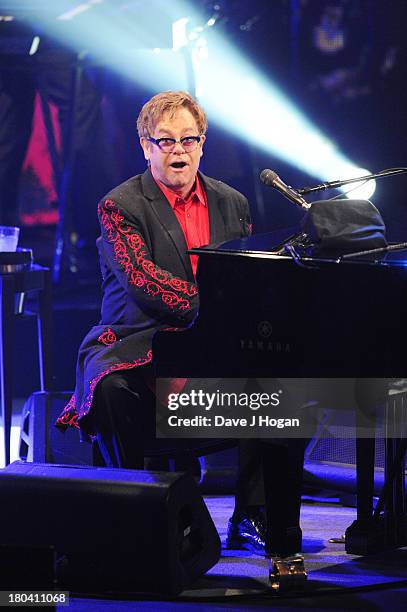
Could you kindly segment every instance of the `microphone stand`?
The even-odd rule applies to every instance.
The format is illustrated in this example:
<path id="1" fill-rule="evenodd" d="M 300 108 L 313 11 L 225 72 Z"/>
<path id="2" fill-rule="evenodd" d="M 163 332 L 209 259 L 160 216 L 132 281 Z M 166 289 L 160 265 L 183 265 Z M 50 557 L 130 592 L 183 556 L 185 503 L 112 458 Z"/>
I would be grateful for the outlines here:
<path id="1" fill-rule="evenodd" d="M 338 180 L 330 182 L 324 183 L 311 187 L 307 187 L 296 189 L 295 191 L 302 196 L 303 195 L 319 191 L 333 188 L 337 188 L 345 185 L 350 184 L 357 182 L 361 182 L 378 178 L 384 178 L 384 177 L 407 173 L 407 168 L 398 168 L 386 170 L 373 174 L 366 175 L 361 177 L 342 180 Z"/>

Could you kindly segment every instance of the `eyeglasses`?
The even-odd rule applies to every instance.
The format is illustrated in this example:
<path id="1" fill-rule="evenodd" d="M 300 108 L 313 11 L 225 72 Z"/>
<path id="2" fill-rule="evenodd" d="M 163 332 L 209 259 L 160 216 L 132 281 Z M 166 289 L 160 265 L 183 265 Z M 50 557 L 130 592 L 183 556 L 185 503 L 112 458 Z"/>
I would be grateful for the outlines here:
<path id="1" fill-rule="evenodd" d="M 173 151 L 178 141 L 186 152 L 191 152 L 196 149 L 201 139 L 201 136 L 187 136 L 178 140 L 171 138 L 165 137 L 156 139 L 148 136 L 147 140 L 153 143 L 159 147 L 162 152 L 169 153 Z"/>

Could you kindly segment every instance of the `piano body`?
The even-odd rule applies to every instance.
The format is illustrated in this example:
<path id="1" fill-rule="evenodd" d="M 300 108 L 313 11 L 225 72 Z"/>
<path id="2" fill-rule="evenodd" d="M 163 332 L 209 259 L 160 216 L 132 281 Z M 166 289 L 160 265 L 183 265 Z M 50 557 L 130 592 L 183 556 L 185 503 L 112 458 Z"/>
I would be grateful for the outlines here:
<path id="1" fill-rule="evenodd" d="M 193 324 L 181 333 L 159 332 L 154 339 L 153 354 L 158 377 L 223 377 L 350 378 L 359 381 L 362 390 L 361 401 L 369 401 L 369 391 L 374 385 L 373 379 L 402 379 L 406 372 L 405 356 L 407 321 L 407 249 L 392 248 L 351 255 L 319 254 L 302 244 L 302 238 L 287 230 L 226 242 L 215 248 L 207 247 L 193 250 L 200 255 L 197 278 L 200 295 L 199 313 Z M 366 554 L 407 544 L 406 515 L 404 488 L 404 459 L 405 447 L 402 429 L 397 422 L 397 411 L 391 406 L 393 437 L 386 440 L 385 487 L 377 508 L 373 514 L 374 437 L 357 437 L 357 519 L 346 531 L 346 549 L 348 553 Z M 364 412 L 357 411 L 356 426 L 363 427 Z"/>

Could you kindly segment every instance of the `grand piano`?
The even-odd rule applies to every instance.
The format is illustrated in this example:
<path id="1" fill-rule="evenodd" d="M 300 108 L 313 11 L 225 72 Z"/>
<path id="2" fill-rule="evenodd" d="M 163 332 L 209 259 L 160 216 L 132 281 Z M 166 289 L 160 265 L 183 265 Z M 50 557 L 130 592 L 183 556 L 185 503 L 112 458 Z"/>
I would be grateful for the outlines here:
<path id="1" fill-rule="evenodd" d="M 404 353 L 406 336 L 407 301 L 402 300 L 406 290 L 407 249 L 389 249 L 344 255 L 316 254 L 301 245 L 301 235 L 291 239 L 291 230 L 226 242 L 215 248 L 194 249 L 194 253 L 200 255 L 197 277 L 200 296 L 199 314 L 190 328 L 178 335 L 161 333 L 156 339 L 155 347 L 159 354 L 160 368 L 165 368 L 169 375 L 206 375 L 239 376 L 243 367 L 249 376 L 402 378 L 405 373 Z M 172 346 L 178 350 L 176 363 Z"/>
<path id="2" fill-rule="evenodd" d="M 353 381 L 359 410 L 356 410 L 355 425 L 357 464 L 357 519 L 346 531 L 346 552 L 356 554 L 367 554 L 407 544 L 406 509 L 404 486 L 404 423 L 400 423 L 397 416 L 397 403 L 403 403 L 404 393 L 388 399 L 388 387 L 406 376 L 405 354 L 407 322 L 407 245 L 396 245 L 354 253 L 322 252 L 312 246 L 301 231 L 284 230 L 193 250 L 200 256 L 197 275 L 200 297 L 199 313 L 193 324 L 181 333 L 159 332 L 154 339 L 153 353 L 158 377 L 188 377 L 201 379 L 223 377 L 323 379 L 344 378 Z M 375 440 L 365 427 L 383 418 L 392 434 L 386 441 L 385 485 L 375 512 L 373 512 L 373 487 Z M 274 489 L 273 504 L 279 503 L 284 514 L 286 507 L 281 479 Z M 292 445 L 298 445 L 300 457 L 303 440 L 293 440 Z M 301 496 L 299 488 L 294 495 Z"/>

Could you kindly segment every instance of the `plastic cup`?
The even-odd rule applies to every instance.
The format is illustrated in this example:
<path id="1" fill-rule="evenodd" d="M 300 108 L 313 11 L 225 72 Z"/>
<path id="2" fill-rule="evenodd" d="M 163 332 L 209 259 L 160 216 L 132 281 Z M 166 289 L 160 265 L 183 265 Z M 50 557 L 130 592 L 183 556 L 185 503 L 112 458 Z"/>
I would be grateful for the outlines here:
<path id="1" fill-rule="evenodd" d="M 0 252 L 15 252 L 17 248 L 20 230 L 20 227 L 8 226 L 0 226 Z"/>

